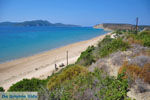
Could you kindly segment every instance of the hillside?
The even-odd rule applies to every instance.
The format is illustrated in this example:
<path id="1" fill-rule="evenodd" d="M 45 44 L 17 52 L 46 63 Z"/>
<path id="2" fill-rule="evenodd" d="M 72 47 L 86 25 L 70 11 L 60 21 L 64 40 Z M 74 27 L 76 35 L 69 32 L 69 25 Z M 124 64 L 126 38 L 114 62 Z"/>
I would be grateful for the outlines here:
<path id="1" fill-rule="evenodd" d="M 98 42 L 96 46 L 90 46 L 84 51 L 83 51 L 78 59 L 74 64 L 66 66 L 66 67 L 50 76 L 46 79 L 41 80 L 39 79 L 25 79 L 18 82 L 10 87 L 9 91 L 39 91 L 39 100 L 47 99 L 52 100 L 134 100 L 132 99 L 141 100 L 150 100 L 150 31 L 142 31 L 135 34 L 134 31 L 122 30 L 124 31 L 115 31 L 108 35 L 101 41 Z"/>
<path id="2" fill-rule="evenodd" d="M 119 24 L 115 23 L 102 23 L 104 24 L 99 24 L 94 26 L 94 28 L 101 28 L 107 30 L 131 30 L 135 29 L 135 25 L 129 24 L 121 24 L 117 23 Z M 143 30 L 146 29 L 146 30 L 150 30 L 150 26 L 146 25 L 140 25 L 138 26 L 139 30 Z"/>
<path id="3" fill-rule="evenodd" d="M 46 26 L 59 27 L 81 27 L 78 25 L 65 24 L 59 23 L 51 23 L 45 20 L 34 20 L 30 21 L 18 22 L 2 22 L 1 21 L 0 26 L 26 26 L 24 27 L 31 26 Z"/>

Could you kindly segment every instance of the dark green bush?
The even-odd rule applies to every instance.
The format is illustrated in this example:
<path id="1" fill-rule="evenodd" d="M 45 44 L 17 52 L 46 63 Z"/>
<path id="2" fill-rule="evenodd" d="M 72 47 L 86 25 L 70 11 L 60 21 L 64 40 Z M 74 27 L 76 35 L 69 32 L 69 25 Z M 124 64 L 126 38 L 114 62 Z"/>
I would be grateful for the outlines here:
<path id="1" fill-rule="evenodd" d="M 46 85 L 46 80 L 42 80 L 33 78 L 31 79 L 24 79 L 20 81 L 15 84 L 14 84 L 10 87 L 8 91 L 38 91 L 41 85 L 42 86 Z"/>
<path id="2" fill-rule="evenodd" d="M 115 33 L 119 35 L 123 34 L 123 33 L 127 31 L 125 30 L 116 30 Z"/>
<path id="3" fill-rule="evenodd" d="M 0 92 L 4 92 L 5 91 L 3 87 L 0 87 Z"/>
<path id="4" fill-rule="evenodd" d="M 76 63 L 76 64 L 80 64 L 84 66 L 88 66 L 92 64 L 94 61 L 95 63 L 95 58 L 92 53 L 94 51 L 95 47 L 94 46 L 90 46 L 83 52 L 82 52 Z"/>

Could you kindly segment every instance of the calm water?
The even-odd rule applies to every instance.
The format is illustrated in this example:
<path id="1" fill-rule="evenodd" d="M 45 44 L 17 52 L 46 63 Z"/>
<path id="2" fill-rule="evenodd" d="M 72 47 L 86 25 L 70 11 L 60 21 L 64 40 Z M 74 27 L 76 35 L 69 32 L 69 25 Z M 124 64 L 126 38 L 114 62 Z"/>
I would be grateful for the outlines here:
<path id="1" fill-rule="evenodd" d="M 90 39 L 97 36 L 101 35 L 108 32 L 101 29 L 95 29 L 88 27 L 71 27 L 73 28 L 65 27 L 0 27 L 0 63 L 23 57 L 29 56 L 35 54 L 46 51 L 52 49 L 56 48 L 69 44 L 81 41 Z"/>

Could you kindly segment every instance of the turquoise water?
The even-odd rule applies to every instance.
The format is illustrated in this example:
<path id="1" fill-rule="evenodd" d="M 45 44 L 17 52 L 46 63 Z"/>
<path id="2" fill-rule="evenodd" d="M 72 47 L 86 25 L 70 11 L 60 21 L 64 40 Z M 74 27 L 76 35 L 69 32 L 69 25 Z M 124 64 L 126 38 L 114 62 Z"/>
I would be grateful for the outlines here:
<path id="1" fill-rule="evenodd" d="M 81 41 L 90 39 L 97 36 L 101 35 L 108 32 L 101 29 L 94 29 L 90 27 L 0 27 L 0 63 L 12 60 L 19 58 L 28 56 L 49 50 L 63 46 L 69 44 Z"/>

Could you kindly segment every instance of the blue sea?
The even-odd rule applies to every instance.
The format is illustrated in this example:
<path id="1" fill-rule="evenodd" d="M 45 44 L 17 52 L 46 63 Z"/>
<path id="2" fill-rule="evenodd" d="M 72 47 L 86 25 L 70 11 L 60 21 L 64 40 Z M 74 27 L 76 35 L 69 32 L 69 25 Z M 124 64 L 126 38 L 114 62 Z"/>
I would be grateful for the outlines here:
<path id="1" fill-rule="evenodd" d="M 63 46 L 73 43 L 90 39 L 103 34 L 107 33 L 109 31 L 105 31 L 102 29 L 95 29 L 91 27 L 47 27 L 44 26 L 40 27 L 0 27 L 0 63 L 16 59 L 23 57 L 25 57 L 40 53 L 46 51 L 57 48 Z"/>

